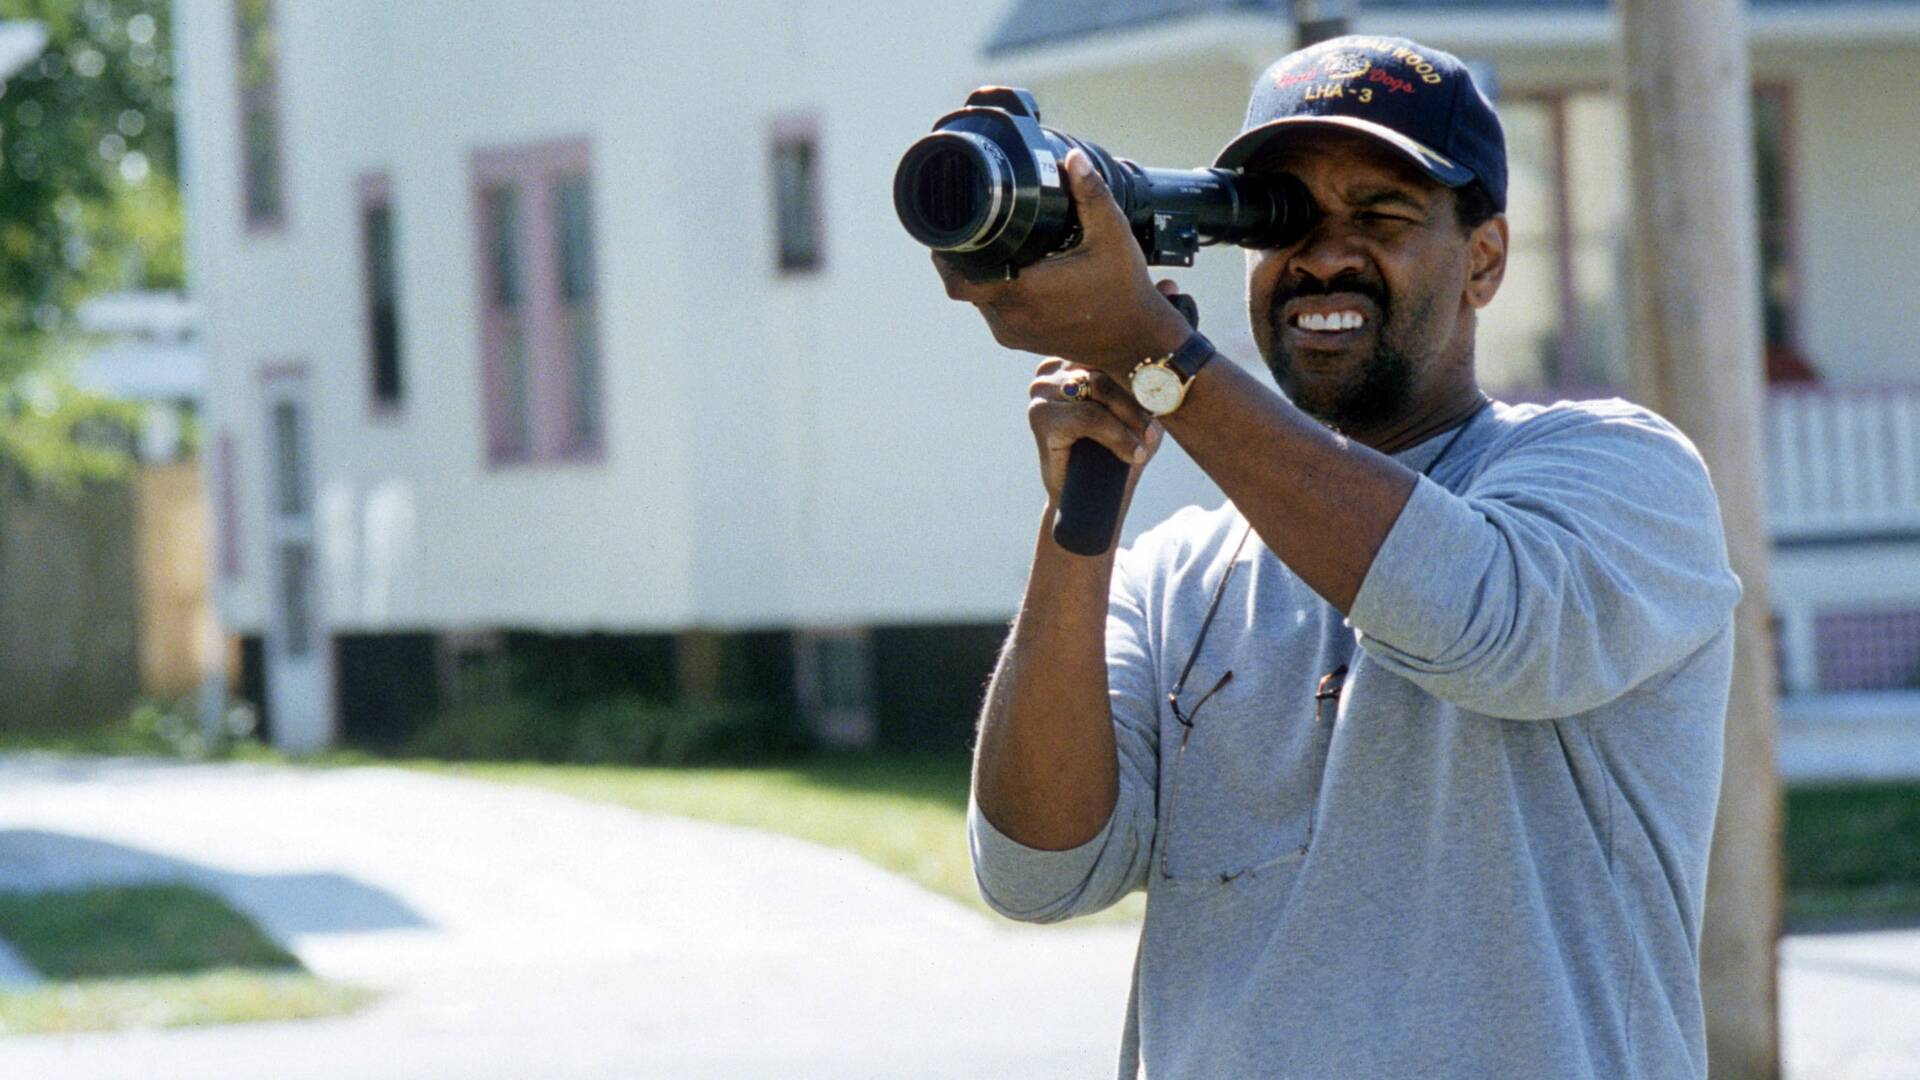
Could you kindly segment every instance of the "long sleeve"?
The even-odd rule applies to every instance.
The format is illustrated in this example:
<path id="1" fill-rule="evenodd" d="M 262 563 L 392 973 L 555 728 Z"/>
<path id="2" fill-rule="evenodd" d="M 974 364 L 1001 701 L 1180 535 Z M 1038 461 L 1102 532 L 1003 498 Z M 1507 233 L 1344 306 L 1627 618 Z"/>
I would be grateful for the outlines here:
<path id="1" fill-rule="evenodd" d="M 1561 718 L 1602 706 L 1695 652 L 1724 626 L 1741 592 L 1728 566 L 1716 497 L 1698 453 L 1677 430 L 1647 411 L 1621 403 L 1540 418 L 1515 445 L 1495 449 L 1461 496 L 1423 477 L 1373 562 L 1348 618 L 1369 655 L 1438 697 L 1477 713 L 1511 719 Z"/>
<path id="2" fill-rule="evenodd" d="M 1021 921 L 1052 922 L 1102 910 L 1144 884 L 1151 859 L 1157 802 L 1158 744 L 1156 680 L 1144 601 L 1129 567 L 1132 552 L 1123 552 L 1117 563 L 1111 588 L 1106 632 L 1109 696 L 1117 746 L 1118 792 L 1114 810 L 1103 830 L 1084 845 L 1064 851 L 1044 851 L 1023 845 L 999 832 L 973 804 L 969 808 L 970 845 L 975 874 L 984 900 L 999 913 Z"/>

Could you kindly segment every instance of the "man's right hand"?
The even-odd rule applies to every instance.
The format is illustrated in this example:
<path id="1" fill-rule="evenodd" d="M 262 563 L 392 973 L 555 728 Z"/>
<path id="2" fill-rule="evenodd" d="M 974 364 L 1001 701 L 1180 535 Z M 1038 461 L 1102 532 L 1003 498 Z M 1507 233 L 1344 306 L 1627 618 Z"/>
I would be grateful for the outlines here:
<path id="1" fill-rule="evenodd" d="M 1130 392 L 1106 374 L 1051 356 L 1039 363 L 1030 386 L 1028 418 L 1038 446 L 1043 483 L 1051 505 L 1058 505 L 1072 446 L 1083 437 L 1095 440 L 1133 467 L 1134 477 L 1158 449 L 1164 434 L 1162 426 L 1134 400 Z"/>

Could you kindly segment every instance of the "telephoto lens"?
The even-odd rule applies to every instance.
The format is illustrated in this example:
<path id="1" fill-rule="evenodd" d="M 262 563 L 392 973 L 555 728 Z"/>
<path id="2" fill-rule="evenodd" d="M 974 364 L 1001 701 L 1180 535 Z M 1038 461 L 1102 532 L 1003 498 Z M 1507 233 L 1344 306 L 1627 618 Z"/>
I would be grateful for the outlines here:
<path id="1" fill-rule="evenodd" d="M 973 281 L 1009 280 L 1023 267 L 1076 245 L 1082 234 L 1063 171 L 1068 151 L 1080 149 L 1103 177 L 1150 265 L 1188 266 L 1201 245 L 1226 243 L 1254 247 L 1285 247 L 1298 241 L 1310 228 L 1316 209 L 1299 179 L 1284 173 L 1249 175 L 1225 169 L 1176 170 L 1149 168 L 1115 157 L 1099 146 L 1041 126 L 1034 97 L 1021 88 L 987 87 L 972 92 L 964 107 L 943 117 L 903 155 L 893 182 L 896 212 L 907 232 Z M 1081 438 L 1071 450 L 1051 536 L 1065 550 L 1088 557 L 1112 547 L 1129 467 L 1099 443 Z M 1190 297 L 1176 296 L 1167 299 L 1197 325 L 1198 311 Z"/>
<path id="2" fill-rule="evenodd" d="M 1022 89 L 987 87 L 970 94 L 965 107 L 941 118 L 932 131 L 907 149 L 895 174 L 895 210 L 908 233 L 975 280 L 1008 279 L 1021 267 L 1077 244 L 1081 234 L 1066 184 L 1064 161 L 1069 149 L 1081 149 L 1103 176 L 1151 265 L 1190 265 L 1198 246 L 1225 243 L 1253 247 L 1283 247 L 1300 239 L 1310 224 L 1314 207 L 1302 183 L 1289 174 L 1248 175 L 1220 168 L 1181 170 L 1150 168 L 1114 156 L 1095 144 L 1041 126 L 1033 95 Z"/>

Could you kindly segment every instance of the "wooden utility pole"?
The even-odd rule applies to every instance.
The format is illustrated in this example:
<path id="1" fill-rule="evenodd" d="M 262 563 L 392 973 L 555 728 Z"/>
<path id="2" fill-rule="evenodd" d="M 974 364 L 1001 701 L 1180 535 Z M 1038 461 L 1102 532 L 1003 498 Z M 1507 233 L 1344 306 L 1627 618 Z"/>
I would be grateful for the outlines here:
<path id="1" fill-rule="evenodd" d="M 1350 31 L 1346 0 L 1293 0 L 1292 8 L 1296 32 L 1295 48 L 1304 48 L 1322 41 L 1345 35 Z"/>
<path id="2" fill-rule="evenodd" d="M 1781 805 L 1774 750 L 1776 682 L 1768 598 L 1769 541 L 1761 479 L 1762 348 L 1749 71 L 1741 0 L 1620 0 L 1621 47 L 1617 65 L 1628 120 L 1631 191 L 1626 228 L 1630 241 L 1632 342 L 1637 393 L 1694 439 L 1709 465 L 1719 495 L 1733 567 L 1746 589 L 1736 616 L 1736 656 L 1726 728 L 1725 767 L 1709 871 L 1701 957 L 1712 1077 L 1771 1080 L 1779 1076 L 1776 952 L 1781 920 L 1780 859 Z"/>

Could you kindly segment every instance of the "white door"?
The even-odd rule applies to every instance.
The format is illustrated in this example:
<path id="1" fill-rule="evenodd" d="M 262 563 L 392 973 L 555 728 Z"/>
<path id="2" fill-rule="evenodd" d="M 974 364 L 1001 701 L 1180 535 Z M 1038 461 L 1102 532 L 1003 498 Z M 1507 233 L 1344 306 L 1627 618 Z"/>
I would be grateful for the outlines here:
<path id="1" fill-rule="evenodd" d="M 267 449 L 269 454 L 270 566 L 274 604 L 266 638 L 266 684 L 272 741 L 279 748 L 296 753 L 330 746 L 334 735 L 331 640 L 320 609 L 314 529 L 311 426 L 304 371 L 275 376 L 265 384 Z"/>

